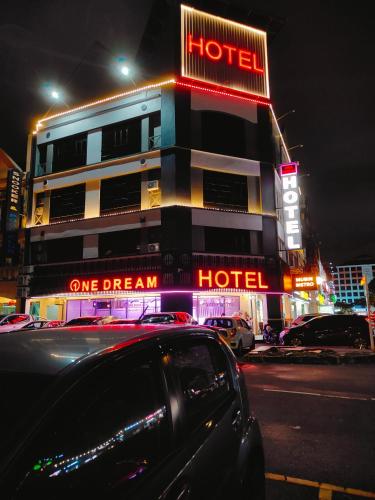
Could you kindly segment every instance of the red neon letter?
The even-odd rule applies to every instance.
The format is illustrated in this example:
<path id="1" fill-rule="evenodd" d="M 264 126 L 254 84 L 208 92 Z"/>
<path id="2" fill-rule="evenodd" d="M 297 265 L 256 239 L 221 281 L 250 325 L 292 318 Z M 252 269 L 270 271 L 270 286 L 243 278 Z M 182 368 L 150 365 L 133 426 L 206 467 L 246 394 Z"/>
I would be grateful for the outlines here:
<path id="1" fill-rule="evenodd" d="M 201 36 L 199 39 L 199 42 L 194 42 L 193 39 L 192 34 L 189 34 L 188 37 L 188 52 L 191 53 L 193 52 L 193 46 L 198 47 L 199 47 L 199 55 L 202 56 L 204 55 L 203 44 L 204 44 L 204 40 Z"/>
<path id="2" fill-rule="evenodd" d="M 223 271 L 217 271 L 215 275 L 215 281 L 216 285 L 220 288 L 224 288 L 228 287 L 229 281 L 229 276 L 227 272 Z M 220 283 L 219 280 L 219 275 L 224 275 L 225 279 L 225 281 L 224 283 Z"/>
<path id="3" fill-rule="evenodd" d="M 132 289 L 132 278 L 130 277 L 128 277 L 124 279 L 124 289 Z"/>
<path id="4" fill-rule="evenodd" d="M 91 280 L 91 291 L 98 291 L 98 281 L 96 278 L 95 280 Z"/>
<path id="5" fill-rule="evenodd" d="M 242 274 L 242 271 L 230 271 L 230 274 L 235 276 L 235 288 L 239 288 L 239 276 L 243 275 Z"/>
<path id="6" fill-rule="evenodd" d="M 157 276 L 147 276 L 147 288 L 157 288 Z"/>
<path id="7" fill-rule="evenodd" d="M 205 50 L 208 57 L 209 58 L 212 60 L 217 61 L 221 59 L 222 57 L 222 50 L 220 45 L 216 42 L 211 40 L 206 43 Z M 216 54 L 212 54 L 208 48 L 212 46 L 213 46 L 216 48 L 217 52 Z"/>
<path id="8" fill-rule="evenodd" d="M 144 288 L 144 285 L 141 277 L 138 277 L 135 287 L 136 289 L 139 288 Z"/>
<path id="9" fill-rule="evenodd" d="M 113 280 L 113 290 L 121 290 L 121 279 L 120 279 L 117 278 Z"/>
<path id="10" fill-rule="evenodd" d="M 232 52 L 237 51 L 237 48 L 229 45 L 223 44 L 223 48 L 228 50 L 227 58 L 227 62 L 228 64 L 232 64 L 233 62 Z"/>
<path id="11" fill-rule="evenodd" d="M 248 70 L 252 70 L 252 68 L 250 64 L 245 64 L 247 63 L 251 63 L 251 52 L 243 50 L 240 50 L 239 53 L 239 67 Z"/>
<path id="12" fill-rule="evenodd" d="M 107 291 L 111 289 L 111 280 L 109 279 L 104 279 L 103 282 L 103 290 L 106 291 Z"/>
<path id="13" fill-rule="evenodd" d="M 208 287 L 212 288 L 212 271 L 210 270 L 208 271 L 208 275 L 206 276 L 203 275 L 203 271 L 204 270 L 200 269 L 198 271 L 198 285 L 199 287 L 203 287 L 203 281 L 206 280 L 208 281 Z"/>
<path id="14" fill-rule="evenodd" d="M 85 291 L 89 291 L 89 281 L 82 281 L 82 292 Z"/>
<path id="15" fill-rule="evenodd" d="M 262 68 L 258 68 L 257 66 L 256 55 L 257 54 L 253 53 L 253 68 L 255 72 L 263 74 L 264 73 L 264 69 Z"/>
<path id="16" fill-rule="evenodd" d="M 256 282 L 256 277 L 255 279 L 256 273 L 257 272 L 248 271 L 250 272 L 245 272 L 245 288 L 254 289 L 255 289 L 258 287 L 254 284 L 250 284 Z"/>
<path id="17" fill-rule="evenodd" d="M 267 289 L 270 287 L 267 285 L 263 285 L 262 282 L 262 273 L 260 272 L 258 272 L 258 280 L 259 288 L 262 289 Z"/>

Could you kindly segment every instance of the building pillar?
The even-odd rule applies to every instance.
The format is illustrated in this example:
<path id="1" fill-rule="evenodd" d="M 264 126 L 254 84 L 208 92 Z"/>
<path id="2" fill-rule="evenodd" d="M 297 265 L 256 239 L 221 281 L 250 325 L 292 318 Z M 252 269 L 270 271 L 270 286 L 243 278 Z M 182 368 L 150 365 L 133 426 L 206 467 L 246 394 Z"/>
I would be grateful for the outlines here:
<path id="1" fill-rule="evenodd" d="M 283 328 L 284 324 L 282 310 L 282 299 L 281 295 L 272 295 L 268 294 L 267 297 L 268 322 L 271 326 L 271 327 L 280 332 Z"/>
<path id="2" fill-rule="evenodd" d="M 173 312 L 177 311 L 186 312 L 192 315 L 193 307 L 193 295 L 190 291 L 186 293 L 161 293 L 161 312 Z"/>
<path id="3" fill-rule="evenodd" d="M 83 236 L 83 259 L 97 258 L 99 257 L 99 253 L 98 249 L 99 235 L 97 234 L 89 234 Z"/>
<path id="4" fill-rule="evenodd" d="M 86 163 L 87 165 L 101 162 L 102 138 L 102 129 L 97 129 L 88 132 L 87 137 L 87 153 L 86 157 L 87 157 Z"/>
<path id="5" fill-rule="evenodd" d="M 85 216 L 84 214 L 85 219 L 87 218 L 100 217 L 100 180 L 95 180 L 93 181 L 86 182 L 85 210 Z"/>

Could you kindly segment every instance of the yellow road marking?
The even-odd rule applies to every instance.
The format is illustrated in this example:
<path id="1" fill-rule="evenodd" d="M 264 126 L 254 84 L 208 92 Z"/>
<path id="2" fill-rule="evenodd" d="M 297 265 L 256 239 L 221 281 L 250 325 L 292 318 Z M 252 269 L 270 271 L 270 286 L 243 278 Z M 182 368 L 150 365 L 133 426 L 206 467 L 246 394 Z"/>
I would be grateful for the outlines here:
<path id="1" fill-rule="evenodd" d="M 319 500 L 330 500 L 332 497 L 332 492 L 336 492 L 343 493 L 364 498 L 370 498 L 375 499 L 375 493 L 358 489 L 352 488 L 347 488 L 335 485 L 328 483 L 323 483 L 299 478 L 273 473 L 266 473 L 265 475 L 266 479 L 274 480 L 279 481 L 284 481 L 293 484 L 304 486 L 313 487 L 319 489 Z"/>

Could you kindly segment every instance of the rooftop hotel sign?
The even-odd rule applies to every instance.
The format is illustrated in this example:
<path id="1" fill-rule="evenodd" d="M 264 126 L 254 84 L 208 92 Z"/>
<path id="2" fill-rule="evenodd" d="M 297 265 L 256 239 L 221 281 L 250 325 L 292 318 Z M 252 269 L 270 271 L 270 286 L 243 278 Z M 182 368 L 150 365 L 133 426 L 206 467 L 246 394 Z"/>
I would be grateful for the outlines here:
<path id="1" fill-rule="evenodd" d="M 291 163 L 280 165 L 280 175 L 282 184 L 284 225 L 286 241 L 286 248 L 290 250 L 302 249 L 302 240 L 300 216 L 299 199 L 300 195 L 298 185 L 298 162 L 293 162 Z"/>
<path id="2" fill-rule="evenodd" d="M 248 93 L 265 98 L 269 98 L 268 70 L 266 32 L 210 14 L 185 6 L 181 4 L 181 75 L 184 77 L 205 82 L 210 84 Z"/>

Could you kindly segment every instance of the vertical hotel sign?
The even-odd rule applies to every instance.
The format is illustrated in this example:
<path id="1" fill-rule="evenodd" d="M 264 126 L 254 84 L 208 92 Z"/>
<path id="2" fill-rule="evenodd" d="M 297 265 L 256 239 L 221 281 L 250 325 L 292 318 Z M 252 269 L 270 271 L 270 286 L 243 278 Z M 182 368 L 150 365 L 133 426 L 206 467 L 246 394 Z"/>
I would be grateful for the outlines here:
<path id="1" fill-rule="evenodd" d="M 16 263 L 18 258 L 18 235 L 19 223 L 21 208 L 21 197 L 22 177 L 22 173 L 15 169 L 11 169 L 8 171 L 7 186 L 7 194 L 5 222 L 5 243 L 4 256 L 12 260 L 12 263 Z"/>
<path id="2" fill-rule="evenodd" d="M 269 99 L 269 89 L 266 32 L 185 6 L 181 4 L 181 76 L 187 78 L 200 81 L 213 85 L 223 87 Z"/>
<path id="3" fill-rule="evenodd" d="M 302 249 L 302 240 L 300 214 L 299 201 L 300 195 L 298 185 L 298 163 L 296 162 L 285 164 L 280 164 L 280 173 L 282 184 L 283 198 L 284 226 L 286 237 L 286 248 L 290 250 Z"/>

